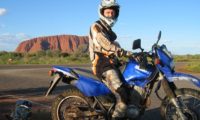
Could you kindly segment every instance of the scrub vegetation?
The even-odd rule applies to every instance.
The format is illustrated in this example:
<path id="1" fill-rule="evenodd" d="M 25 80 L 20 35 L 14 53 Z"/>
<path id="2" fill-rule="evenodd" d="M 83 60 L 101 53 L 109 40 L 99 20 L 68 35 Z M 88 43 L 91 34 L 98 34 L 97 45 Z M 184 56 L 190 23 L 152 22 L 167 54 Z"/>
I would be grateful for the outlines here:
<path id="1" fill-rule="evenodd" d="M 60 51 L 51 51 L 49 50 L 36 52 L 34 53 L 22 53 L 10 52 L 6 52 L 4 51 L 0 52 L 0 64 L 83 64 L 90 63 L 89 54 L 85 49 L 83 45 L 82 47 L 80 47 L 75 51 L 72 53 L 64 53 Z"/>
<path id="2" fill-rule="evenodd" d="M 175 62 L 182 62 L 186 63 L 186 66 L 185 64 L 184 69 L 190 72 L 193 72 L 200 73 L 200 54 L 196 54 L 198 55 L 175 55 L 174 60 L 175 58 Z"/>
<path id="3" fill-rule="evenodd" d="M 23 53 L 9 52 L 1 51 L 0 54 L 0 64 L 88 64 L 90 63 L 89 54 L 83 47 L 81 47 L 72 53 L 64 53 L 60 51 L 48 51 L 50 50 L 45 51 L 41 51 L 34 53 Z M 174 58 L 175 62 L 184 62 L 185 64 L 184 68 L 183 69 L 190 72 L 200 72 L 200 54 L 196 55 L 174 55 Z"/>

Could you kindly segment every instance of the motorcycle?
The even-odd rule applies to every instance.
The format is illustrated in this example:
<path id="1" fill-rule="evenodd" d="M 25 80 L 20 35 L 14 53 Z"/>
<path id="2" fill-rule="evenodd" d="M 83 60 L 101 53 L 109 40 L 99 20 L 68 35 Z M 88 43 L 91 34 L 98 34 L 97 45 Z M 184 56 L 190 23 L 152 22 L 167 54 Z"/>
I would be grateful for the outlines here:
<path id="1" fill-rule="evenodd" d="M 184 81 L 189 81 L 195 85 L 199 88 L 200 86 L 200 79 L 194 76 L 188 74 L 176 72 L 175 67 L 174 60 L 172 55 L 167 49 L 166 45 L 157 45 L 161 38 L 161 32 L 160 30 L 157 41 L 152 47 L 152 51 L 145 52 L 143 48 L 141 48 L 141 41 L 142 40 L 138 39 L 133 42 L 133 50 L 138 49 L 142 52 L 134 53 L 133 56 L 140 59 L 139 61 L 132 58 L 129 58 L 128 62 L 126 62 L 121 71 L 125 80 L 123 81 L 127 86 L 129 90 L 129 105 L 134 104 L 137 108 L 139 110 L 139 114 L 136 114 L 127 108 L 126 113 L 125 119 L 135 119 L 139 118 L 144 114 L 145 110 L 150 104 L 150 96 L 153 90 L 154 86 L 156 86 L 155 92 L 160 101 L 161 99 L 160 112 L 162 118 L 168 120 L 200 120 L 200 91 L 196 89 L 188 88 L 179 88 L 175 85 L 175 81 L 179 80 L 179 82 Z M 88 120 L 93 119 L 112 120 L 111 115 L 115 106 L 115 97 L 102 81 L 77 73 L 74 68 L 58 66 L 53 66 L 49 73 L 50 75 L 54 77 L 46 94 L 47 97 L 54 89 L 60 80 L 68 85 L 63 93 L 58 96 L 52 104 L 52 108 L 51 113 L 53 120 L 80 120 L 84 119 Z M 161 97 L 158 91 L 159 91 L 162 86 L 166 97 Z"/>

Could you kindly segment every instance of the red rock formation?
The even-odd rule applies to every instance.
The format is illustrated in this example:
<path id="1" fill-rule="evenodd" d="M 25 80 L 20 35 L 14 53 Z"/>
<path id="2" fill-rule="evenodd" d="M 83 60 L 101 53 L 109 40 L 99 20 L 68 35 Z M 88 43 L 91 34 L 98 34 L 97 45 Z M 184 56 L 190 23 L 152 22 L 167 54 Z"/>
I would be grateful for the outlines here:
<path id="1" fill-rule="evenodd" d="M 31 53 L 43 50 L 61 50 L 59 51 L 70 53 L 76 50 L 80 45 L 84 45 L 85 44 L 87 45 L 89 41 L 88 42 L 88 37 L 86 36 L 67 35 L 66 35 L 59 35 L 55 36 L 51 36 L 35 38 L 21 42 L 18 46 L 15 51 L 18 52 L 22 53 L 27 52 Z"/>

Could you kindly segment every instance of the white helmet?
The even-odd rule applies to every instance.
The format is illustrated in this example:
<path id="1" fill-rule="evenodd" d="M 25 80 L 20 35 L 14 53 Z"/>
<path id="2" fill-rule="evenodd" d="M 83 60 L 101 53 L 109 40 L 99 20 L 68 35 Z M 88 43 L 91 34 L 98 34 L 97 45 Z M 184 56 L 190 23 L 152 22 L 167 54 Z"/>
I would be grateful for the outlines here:
<path id="1" fill-rule="evenodd" d="M 115 24 L 118 18 L 119 14 L 119 10 L 120 6 L 119 5 L 116 1 L 117 0 L 102 0 L 101 4 L 99 6 L 99 15 L 100 19 L 102 19 L 104 21 L 111 27 Z M 116 13 L 114 18 L 108 18 L 103 15 L 104 8 L 105 10 L 106 8 L 110 8 L 114 9 Z"/>

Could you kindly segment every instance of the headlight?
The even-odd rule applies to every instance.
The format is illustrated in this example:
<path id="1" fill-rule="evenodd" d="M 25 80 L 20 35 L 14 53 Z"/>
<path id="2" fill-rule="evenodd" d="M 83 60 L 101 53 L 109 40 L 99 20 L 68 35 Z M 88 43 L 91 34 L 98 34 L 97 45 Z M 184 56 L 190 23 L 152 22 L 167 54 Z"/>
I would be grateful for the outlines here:
<path id="1" fill-rule="evenodd" d="M 169 57 L 173 59 L 173 56 L 170 51 L 168 51 L 165 45 L 162 45 L 161 47 L 164 53 Z"/>

